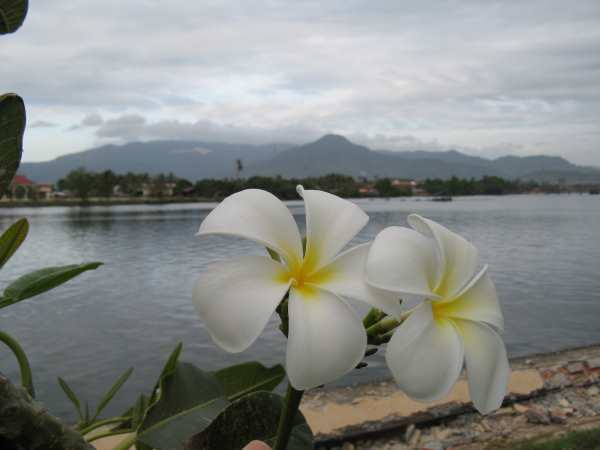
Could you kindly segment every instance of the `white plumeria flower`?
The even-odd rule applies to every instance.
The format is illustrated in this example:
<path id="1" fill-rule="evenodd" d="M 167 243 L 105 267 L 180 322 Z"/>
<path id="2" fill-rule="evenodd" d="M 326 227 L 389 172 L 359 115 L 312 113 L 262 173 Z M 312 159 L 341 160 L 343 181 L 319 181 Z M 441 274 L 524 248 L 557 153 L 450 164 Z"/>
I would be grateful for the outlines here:
<path id="1" fill-rule="evenodd" d="M 412 228 L 392 227 L 385 229 L 376 237 L 369 252 L 367 264 L 367 278 L 369 283 L 376 287 L 396 292 L 403 296 L 425 298 L 395 331 L 388 345 L 386 356 L 387 363 L 401 389 L 417 400 L 432 401 L 445 396 L 457 380 L 465 362 L 470 395 L 475 407 L 484 414 L 499 408 L 506 393 L 509 374 L 509 366 L 504 344 L 498 333 L 503 330 L 503 319 L 494 285 L 487 272 L 487 266 L 476 274 L 479 263 L 477 248 L 463 238 L 435 222 L 413 214 L 407 219 Z"/>
<path id="2" fill-rule="evenodd" d="M 193 301 L 213 340 L 222 348 L 231 352 L 242 352 L 255 341 L 288 291 L 289 328 L 286 359 L 287 373 L 292 386 L 299 390 L 315 387 L 341 377 L 358 364 L 364 356 L 367 340 L 362 322 L 342 297 L 362 300 L 390 312 L 398 312 L 399 304 L 389 292 L 385 294 L 365 283 L 364 269 L 370 244 L 359 245 L 338 255 L 341 250 L 368 223 L 368 216 L 354 203 L 321 191 L 304 189 L 299 185 L 298 192 L 304 198 L 306 213 L 306 248 L 304 254 L 301 237 L 296 223 L 287 207 L 273 195 L 263 190 L 249 189 L 234 194 L 224 200 L 203 220 L 198 235 L 223 234 L 248 238 L 265 246 L 281 256 L 281 264 L 267 256 L 244 256 L 228 262 L 217 263 L 201 275 L 194 286 Z"/>

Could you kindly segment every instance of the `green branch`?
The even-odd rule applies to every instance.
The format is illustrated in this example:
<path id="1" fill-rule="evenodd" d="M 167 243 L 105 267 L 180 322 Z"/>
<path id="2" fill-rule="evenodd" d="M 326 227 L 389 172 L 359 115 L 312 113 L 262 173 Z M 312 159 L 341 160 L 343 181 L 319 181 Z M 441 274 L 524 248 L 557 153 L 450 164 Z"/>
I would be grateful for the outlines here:
<path id="1" fill-rule="evenodd" d="M 35 396 L 35 392 L 33 384 L 33 379 L 30 365 L 28 360 L 24 351 L 17 341 L 8 334 L 4 332 L 0 331 L 0 340 L 11 349 L 17 360 L 19 365 L 21 377 L 21 384 L 33 399 Z"/>

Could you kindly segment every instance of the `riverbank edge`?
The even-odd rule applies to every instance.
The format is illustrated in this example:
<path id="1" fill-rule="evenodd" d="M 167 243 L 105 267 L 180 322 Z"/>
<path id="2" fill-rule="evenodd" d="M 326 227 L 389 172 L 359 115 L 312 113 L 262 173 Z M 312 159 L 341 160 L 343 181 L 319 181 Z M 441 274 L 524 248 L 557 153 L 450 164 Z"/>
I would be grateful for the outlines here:
<path id="1" fill-rule="evenodd" d="M 214 199 L 199 197 L 184 197 L 162 198 L 138 197 L 140 198 L 112 198 L 108 199 L 94 198 L 83 201 L 80 199 L 67 199 L 40 201 L 34 201 L 30 200 L 22 201 L 0 201 L 0 208 L 29 208 L 52 207 L 84 207 L 132 205 L 155 205 L 178 204 L 201 203 L 217 203 L 223 199 Z"/>
<path id="2" fill-rule="evenodd" d="M 115 198 L 106 199 L 98 198 L 94 198 L 83 201 L 80 199 L 67 199 L 40 201 L 0 201 L 0 208 L 29 208 L 52 207 L 80 207 L 80 208 L 101 206 L 142 205 L 157 205 L 203 203 L 220 203 L 225 197 L 214 198 L 194 197 L 180 197 L 158 198 L 143 197 L 135 198 Z M 368 197 L 350 198 L 350 200 L 363 199 L 417 198 L 432 201 L 440 201 L 438 197 L 426 196 L 405 196 L 401 197 Z M 286 201 L 293 200 L 300 200 L 300 198 L 295 199 L 286 199 Z"/>
<path id="3" fill-rule="evenodd" d="M 217 203 L 226 198 L 182 197 L 154 198 L 150 197 L 116 198 L 112 197 L 107 199 L 99 198 L 94 198 L 83 201 L 80 199 L 66 199 L 39 201 L 27 200 L 23 201 L 3 200 L 0 201 L 0 208 L 28 208 L 51 207 L 83 207 L 106 206 L 133 205 L 155 205 L 178 204 L 203 203 Z M 368 199 L 388 200 L 392 198 L 397 199 L 414 199 L 430 201 L 451 201 L 453 197 L 439 197 L 428 195 L 413 195 L 411 196 L 385 197 L 378 197 L 372 196 L 366 197 L 348 198 L 349 200 Z M 476 197 L 501 197 L 509 195 L 567 195 L 570 193 L 537 193 L 533 194 L 529 193 L 516 193 L 514 194 L 488 195 L 476 195 Z M 458 198 L 472 197 L 474 196 L 454 196 Z M 299 198 L 287 200 L 301 200 Z"/>
<path id="4" fill-rule="evenodd" d="M 600 344 L 596 344 L 552 352 L 535 354 L 511 359 L 511 380 L 509 384 L 509 392 L 500 410 L 488 416 L 481 416 L 474 409 L 469 399 L 467 385 L 464 374 L 447 398 L 429 405 L 416 403 L 402 394 L 391 379 L 358 384 L 345 387 L 316 390 L 306 394 L 301 408 L 315 435 L 316 449 L 335 448 L 349 442 L 360 442 L 389 438 L 398 442 L 409 441 L 411 433 L 426 434 L 426 430 L 433 428 L 439 433 L 440 426 L 467 416 L 476 418 L 470 420 L 476 430 L 463 430 L 468 437 L 462 445 L 467 445 L 469 441 L 478 441 L 479 422 L 495 415 L 522 415 L 528 428 L 539 427 L 541 423 L 535 423 L 535 414 L 539 408 L 522 406 L 551 395 L 559 396 L 562 391 L 594 388 L 600 384 Z M 564 419 L 566 424 L 569 407 L 560 409 L 558 415 L 566 411 Z M 540 417 L 548 416 L 548 424 L 555 423 L 547 413 L 540 412 Z M 597 415 L 600 421 L 600 407 Z M 599 396 L 596 402 L 600 406 Z"/>

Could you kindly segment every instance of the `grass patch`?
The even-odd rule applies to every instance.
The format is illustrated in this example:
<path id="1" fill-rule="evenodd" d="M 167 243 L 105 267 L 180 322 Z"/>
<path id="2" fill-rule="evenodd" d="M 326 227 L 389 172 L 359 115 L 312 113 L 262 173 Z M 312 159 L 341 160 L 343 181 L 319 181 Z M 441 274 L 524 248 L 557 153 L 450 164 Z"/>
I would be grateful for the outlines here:
<path id="1" fill-rule="evenodd" d="M 600 427 L 594 429 L 568 432 L 564 435 L 559 437 L 549 439 L 545 438 L 539 439 L 534 439 L 520 442 L 501 447 L 494 445 L 488 448 L 490 450 L 577 450 L 600 450 Z"/>

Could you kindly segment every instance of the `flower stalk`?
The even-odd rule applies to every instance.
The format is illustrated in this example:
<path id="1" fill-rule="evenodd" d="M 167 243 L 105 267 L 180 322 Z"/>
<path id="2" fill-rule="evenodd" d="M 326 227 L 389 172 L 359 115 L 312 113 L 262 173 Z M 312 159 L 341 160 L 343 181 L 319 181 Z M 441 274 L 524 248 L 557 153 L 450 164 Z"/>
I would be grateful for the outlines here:
<path id="1" fill-rule="evenodd" d="M 289 441 L 290 436 L 294 419 L 299 409 L 300 404 L 304 391 L 300 391 L 293 388 L 291 384 L 288 384 L 288 388 L 280 418 L 277 431 L 276 443 L 273 450 L 285 450 Z"/>
<path id="2" fill-rule="evenodd" d="M 374 337 L 385 334 L 399 326 L 401 322 L 396 319 L 392 317 L 385 317 L 367 328 L 367 337 Z"/>

